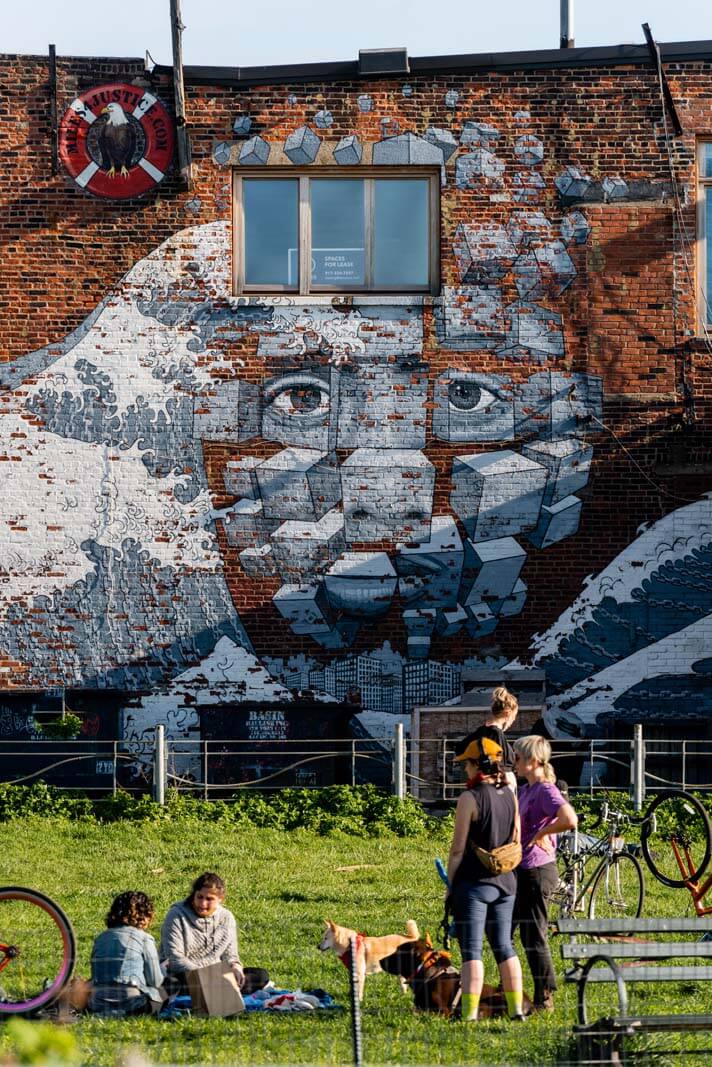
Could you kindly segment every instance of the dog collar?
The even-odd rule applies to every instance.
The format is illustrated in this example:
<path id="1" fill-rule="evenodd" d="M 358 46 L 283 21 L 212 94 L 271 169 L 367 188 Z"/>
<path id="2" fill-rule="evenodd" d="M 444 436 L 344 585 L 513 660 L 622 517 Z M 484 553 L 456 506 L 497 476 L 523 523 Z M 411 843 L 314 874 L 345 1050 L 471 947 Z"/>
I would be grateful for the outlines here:
<path id="1" fill-rule="evenodd" d="M 413 980 L 426 970 L 433 965 L 437 967 L 440 961 L 440 954 L 434 950 L 431 950 L 430 953 L 424 956 L 416 969 L 410 976 L 405 978 L 406 983 Z"/>
<path id="2" fill-rule="evenodd" d="M 349 970 L 351 966 L 351 948 L 350 945 L 343 954 L 338 957 Z M 356 938 L 356 946 L 357 954 L 365 939 L 365 935 L 361 933 L 357 933 Z"/>

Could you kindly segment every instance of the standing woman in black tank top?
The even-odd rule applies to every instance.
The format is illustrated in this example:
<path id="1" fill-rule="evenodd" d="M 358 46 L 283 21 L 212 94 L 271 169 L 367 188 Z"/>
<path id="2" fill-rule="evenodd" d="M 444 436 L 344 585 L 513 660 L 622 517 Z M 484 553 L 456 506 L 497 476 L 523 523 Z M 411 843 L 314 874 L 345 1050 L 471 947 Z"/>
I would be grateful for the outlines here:
<path id="1" fill-rule="evenodd" d="M 449 897 L 462 957 L 462 1020 L 469 1022 L 476 1021 L 484 977 L 482 958 L 483 935 L 486 934 L 497 962 L 510 1018 L 522 1020 L 522 970 L 512 944 L 512 916 L 516 891 L 516 877 L 514 872 L 496 875 L 479 861 L 474 846 L 490 851 L 518 838 L 519 830 L 516 798 L 505 782 L 502 748 L 489 737 L 481 737 L 469 742 L 455 759 L 464 763 L 468 779 L 467 787 L 458 800 L 453 838 L 448 861 Z"/>

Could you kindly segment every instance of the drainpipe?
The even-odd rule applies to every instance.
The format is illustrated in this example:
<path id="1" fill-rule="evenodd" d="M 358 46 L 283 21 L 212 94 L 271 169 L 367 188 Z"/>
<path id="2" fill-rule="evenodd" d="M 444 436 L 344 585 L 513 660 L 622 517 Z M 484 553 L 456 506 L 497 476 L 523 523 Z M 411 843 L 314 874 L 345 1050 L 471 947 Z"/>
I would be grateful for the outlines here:
<path id="1" fill-rule="evenodd" d="M 560 49 L 573 48 L 575 44 L 574 39 L 574 0 L 560 0 Z"/>

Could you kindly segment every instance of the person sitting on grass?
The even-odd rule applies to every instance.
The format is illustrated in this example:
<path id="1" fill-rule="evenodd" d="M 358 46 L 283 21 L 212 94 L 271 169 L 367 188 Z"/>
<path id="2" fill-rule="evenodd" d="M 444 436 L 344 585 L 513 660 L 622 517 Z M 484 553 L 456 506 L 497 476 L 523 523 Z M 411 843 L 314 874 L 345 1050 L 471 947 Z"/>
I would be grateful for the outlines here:
<path id="1" fill-rule="evenodd" d="M 214 872 L 206 872 L 196 879 L 187 898 L 173 905 L 168 912 L 162 926 L 160 955 L 166 966 L 171 987 L 182 993 L 187 991 L 185 976 L 187 972 L 222 962 L 232 968 L 242 992 L 248 994 L 264 987 L 270 979 L 267 971 L 260 968 L 244 968 L 239 958 L 236 923 L 233 915 L 223 904 L 225 896 L 225 882 Z"/>
<path id="2" fill-rule="evenodd" d="M 162 992 L 163 976 L 154 939 L 147 931 L 154 917 L 155 909 L 152 900 L 143 892 L 128 891 L 120 894 L 115 898 L 106 917 L 107 930 L 97 936 L 94 942 L 91 958 L 91 996 L 89 1002 L 89 1011 L 97 1014 L 117 1016 L 149 1014 L 158 1010 L 164 998 Z"/>

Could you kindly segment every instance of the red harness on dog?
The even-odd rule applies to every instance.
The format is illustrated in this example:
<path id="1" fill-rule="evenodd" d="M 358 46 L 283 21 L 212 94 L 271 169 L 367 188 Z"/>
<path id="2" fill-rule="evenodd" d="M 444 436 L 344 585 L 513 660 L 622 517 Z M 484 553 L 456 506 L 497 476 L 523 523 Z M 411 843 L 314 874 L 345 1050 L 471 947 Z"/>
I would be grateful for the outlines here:
<path id="1" fill-rule="evenodd" d="M 412 974 L 408 974 L 408 978 L 404 973 L 405 982 L 412 982 L 419 974 L 423 974 L 424 980 L 428 982 L 428 976 L 425 972 L 432 967 L 436 973 L 441 974 L 452 966 L 449 952 L 439 952 L 435 949 L 433 949 L 425 955 Z"/>
<path id="2" fill-rule="evenodd" d="M 403 976 L 407 984 L 414 988 L 413 983 L 420 982 L 425 986 L 444 974 L 450 975 L 458 973 L 451 963 L 451 956 L 449 952 L 432 949 L 424 955 L 414 972 L 408 976 Z M 459 1003 L 462 991 L 459 984 L 457 990 L 447 1010 L 452 1012 Z"/>
<path id="3" fill-rule="evenodd" d="M 351 945 L 339 958 L 346 968 L 350 970 L 351 966 Z M 357 932 L 356 939 L 356 945 L 357 955 L 366 935 Z"/>

